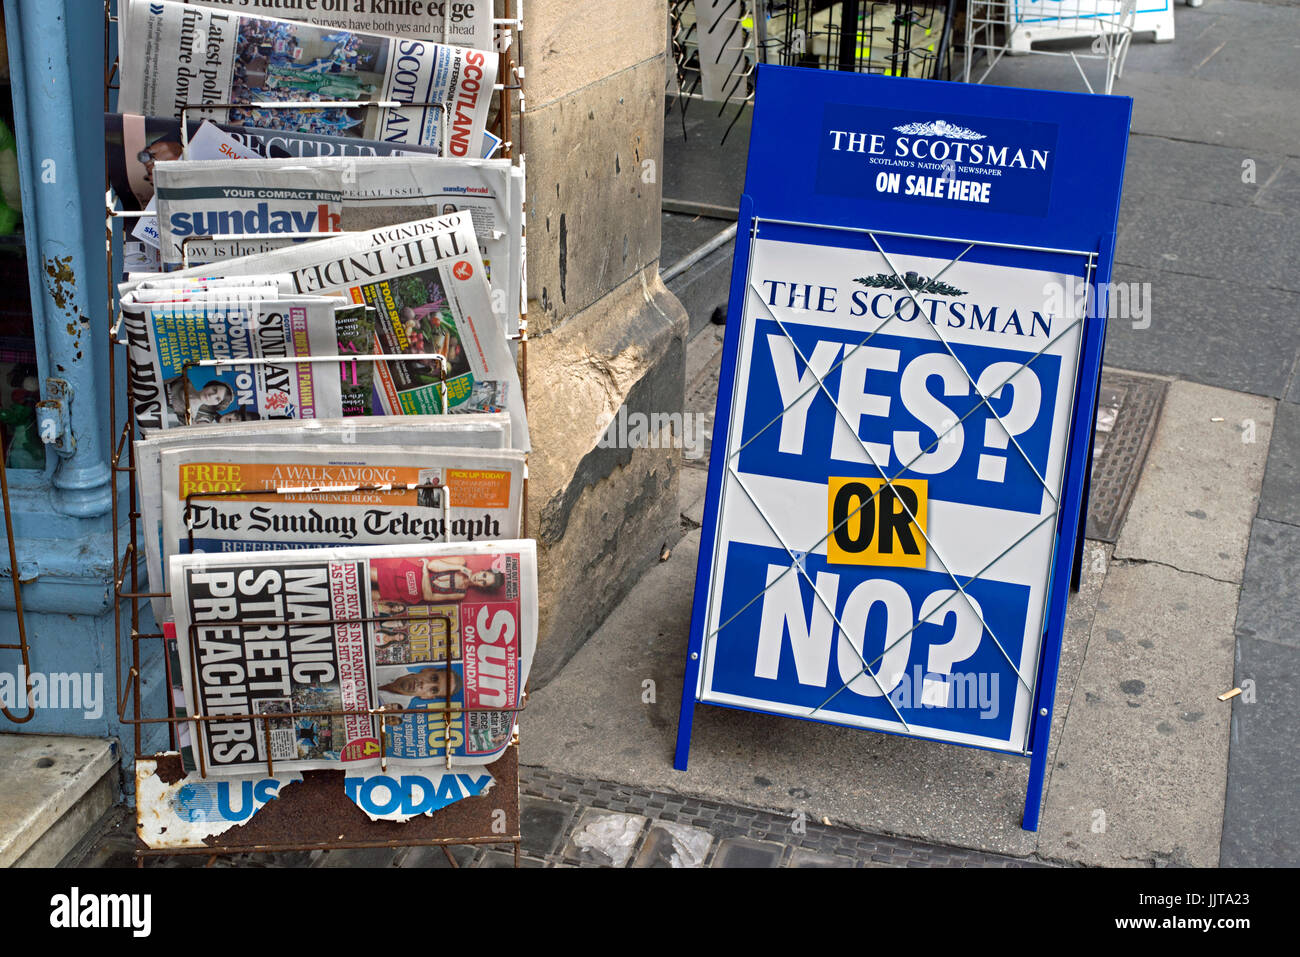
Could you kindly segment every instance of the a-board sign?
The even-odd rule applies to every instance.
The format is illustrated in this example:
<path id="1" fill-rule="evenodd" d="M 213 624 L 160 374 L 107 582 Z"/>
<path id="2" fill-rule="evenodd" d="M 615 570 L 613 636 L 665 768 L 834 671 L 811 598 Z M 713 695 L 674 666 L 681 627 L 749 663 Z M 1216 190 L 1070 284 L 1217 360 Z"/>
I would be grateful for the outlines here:
<path id="1" fill-rule="evenodd" d="M 1097 294 L 1109 281 L 1131 103 L 1127 98 L 1044 92 L 760 66 L 747 177 L 738 230 L 676 762 L 686 768 L 694 705 L 705 702 L 1032 756 L 1025 827 L 1035 826 L 1076 531 L 1079 524 L 1105 322 Z"/>

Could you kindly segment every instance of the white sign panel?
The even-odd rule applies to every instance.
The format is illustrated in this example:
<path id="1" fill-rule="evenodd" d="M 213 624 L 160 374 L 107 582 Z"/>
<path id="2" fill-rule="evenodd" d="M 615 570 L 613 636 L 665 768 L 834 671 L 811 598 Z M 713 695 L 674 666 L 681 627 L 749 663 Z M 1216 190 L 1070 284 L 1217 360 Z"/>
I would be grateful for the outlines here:
<path id="1" fill-rule="evenodd" d="M 1013 752 L 1026 751 L 1082 331 L 1078 278 L 1040 269 L 1047 257 L 1001 250 L 968 251 L 959 261 L 876 250 L 865 236 L 823 229 L 826 245 L 772 239 L 773 228 L 762 223 L 752 248 L 725 449 L 725 461 L 708 585 L 698 700 Z"/>

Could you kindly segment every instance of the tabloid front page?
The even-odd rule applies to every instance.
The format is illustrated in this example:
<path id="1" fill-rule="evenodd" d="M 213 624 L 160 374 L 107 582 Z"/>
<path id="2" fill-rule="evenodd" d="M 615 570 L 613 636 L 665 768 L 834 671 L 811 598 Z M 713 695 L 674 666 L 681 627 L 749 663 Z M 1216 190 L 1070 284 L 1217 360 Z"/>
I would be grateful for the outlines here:
<path id="1" fill-rule="evenodd" d="M 186 712 L 215 718 L 200 723 L 200 762 L 209 773 L 245 773 L 272 760 L 274 772 L 327 768 L 370 768 L 388 766 L 481 765 L 493 762 L 509 744 L 532 661 L 537 624 L 535 547 L 531 539 L 495 542 L 324 549 L 286 553 L 174 556 L 170 567 Z"/>

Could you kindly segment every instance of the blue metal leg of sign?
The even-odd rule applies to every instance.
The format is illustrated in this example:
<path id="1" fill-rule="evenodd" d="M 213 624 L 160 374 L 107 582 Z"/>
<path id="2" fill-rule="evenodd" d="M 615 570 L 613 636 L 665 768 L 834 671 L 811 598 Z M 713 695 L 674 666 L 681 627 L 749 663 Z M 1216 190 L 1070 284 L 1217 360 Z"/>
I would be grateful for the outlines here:
<path id="1" fill-rule="evenodd" d="M 694 694 L 692 686 L 689 682 L 683 691 L 683 700 L 679 715 L 679 721 L 676 745 L 674 756 L 674 768 L 679 771 L 688 771 L 691 734 L 693 725 L 694 709 Z"/>
<path id="2" fill-rule="evenodd" d="M 727 457 L 725 440 L 712 445 L 695 588 L 688 651 L 680 711 L 674 766 L 680 772 L 688 769 L 691 736 L 700 670 L 704 653 L 704 637 L 706 633 L 709 582 L 714 554 L 712 541 L 706 537 L 717 527 L 719 507 Z M 741 196 L 730 286 L 721 371 L 714 421 L 726 423 L 731 417 L 736 356 L 738 352 L 748 276 L 748 266 L 755 212 L 753 199 L 747 194 Z"/>
<path id="3" fill-rule="evenodd" d="M 1070 442 L 1071 448 L 1061 496 L 1063 510 L 1058 519 L 1058 540 L 1053 562 L 1052 583 L 1032 719 L 1030 770 L 1022 828 L 1037 831 L 1049 748 L 1052 717 L 1065 624 L 1066 607 L 1075 558 L 1076 536 L 1083 536 L 1081 518 L 1086 512 L 1085 492 L 1091 459 L 1080 450 L 1089 449 L 1095 420 L 1090 415 L 1075 414 Z M 1096 317 L 1086 320 L 1078 380 L 1077 406 L 1082 409 L 1094 409 L 1102 362 L 1105 334 L 1106 302 L 1097 300 Z M 1109 283 L 1115 243 L 1114 233 L 1102 238 L 1093 291 Z"/>

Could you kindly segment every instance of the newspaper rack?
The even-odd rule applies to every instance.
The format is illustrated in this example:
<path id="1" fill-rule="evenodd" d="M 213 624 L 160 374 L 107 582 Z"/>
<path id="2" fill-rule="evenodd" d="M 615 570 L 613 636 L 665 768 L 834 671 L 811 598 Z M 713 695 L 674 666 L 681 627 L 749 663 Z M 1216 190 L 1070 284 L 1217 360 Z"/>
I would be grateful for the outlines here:
<path id="1" fill-rule="evenodd" d="M 370 848 L 441 847 L 452 866 L 459 866 L 448 848 L 458 845 L 511 845 L 517 867 L 521 850 L 517 728 L 502 756 L 484 769 L 495 779 L 490 791 L 404 821 L 372 820 L 342 792 L 343 770 L 307 771 L 244 823 L 200 842 L 151 847 L 138 840 L 137 866 L 153 855 L 203 855 L 210 865 L 220 855 Z M 177 725 L 188 724 L 197 741 L 199 727 L 214 718 L 201 714 L 177 717 L 169 705 L 165 716 L 149 712 L 157 696 L 146 703 L 144 689 L 163 679 L 170 690 L 171 668 L 163 630 L 144 631 L 144 604 L 167 593 L 145 591 L 141 583 L 142 538 L 133 405 L 119 392 L 118 331 L 120 321 L 111 282 L 107 301 L 108 315 L 118 317 L 111 326 L 108 347 L 112 487 L 115 615 L 116 709 L 119 720 L 133 729 L 133 753 L 138 775 L 153 775 L 167 788 L 187 779 L 178 750 Z M 495 126 L 502 156 L 521 161 L 524 95 L 518 49 L 523 27 L 522 0 L 504 0 L 503 16 L 493 20 L 500 65 L 495 91 L 499 97 Z M 442 710 L 444 726 L 453 711 L 523 711 L 525 700 L 515 708 L 473 708 L 449 702 L 441 708 L 382 708 L 333 712 L 293 712 L 289 716 L 401 714 Z M 105 0 L 105 111 L 116 84 L 120 66 L 109 44 L 111 26 L 117 22 L 113 0 Z M 143 215 L 118 208 L 110 188 L 106 194 L 106 253 L 109 277 L 113 275 L 116 223 Z M 522 398 L 527 401 L 527 318 L 521 301 L 516 342 Z M 169 753 L 146 752 L 145 730 L 161 724 L 167 727 Z M 301 357 L 288 361 L 348 363 L 412 357 L 411 355 Z M 335 108 L 336 102 L 231 104 L 269 108 Z M 297 494 L 304 488 L 278 487 L 244 490 L 244 494 Z M 527 536 L 527 470 L 525 466 L 521 502 L 522 536 Z M 328 491 L 400 491 L 408 488 L 357 485 Z M 445 615 L 401 615 L 388 618 L 442 620 L 449 634 L 451 620 Z M 358 107 L 372 108 L 393 105 L 385 101 L 356 101 Z M 137 826 L 150 809 L 142 805 L 137 788 Z M 181 135 L 189 137 L 184 111 L 201 105 L 191 103 L 182 110 Z M 272 621 L 240 621 L 239 628 L 281 623 Z M 444 511 L 450 511 L 450 489 L 443 483 Z M 437 361 L 444 368 L 444 356 L 432 353 L 417 356 Z M 268 748 L 266 773 L 274 776 L 275 768 Z M 260 713 L 249 720 L 261 718 L 268 734 L 270 717 Z M 382 719 L 379 723 L 382 753 L 385 731 Z M 218 365 L 223 360 L 206 360 L 198 365 Z M 445 104 L 400 104 L 444 108 Z M 348 618 L 348 623 L 376 620 Z M 516 109 L 521 127 L 513 126 Z"/>
<path id="2" fill-rule="evenodd" d="M 30 647 L 22 601 L 21 587 L 23 580 L 15 543 L 5 456 L 0 453 L 0 496 L 3 500 L 3 510 L 6 529 L 9 560 L 9 571 L 13 592 L 18 641 L 0 643 L 0 651 L 18 651 L 20 656 L 24 684 L 22 700 L 28 702 L 25 716 L 19 717 L 6 705 L 0 703 L 0 714 L 15 724 L 25 724 L 35 718 L 36 708 L 30 704 L 32 688 L 30 660 Z"/>

